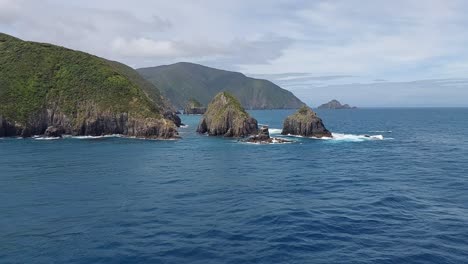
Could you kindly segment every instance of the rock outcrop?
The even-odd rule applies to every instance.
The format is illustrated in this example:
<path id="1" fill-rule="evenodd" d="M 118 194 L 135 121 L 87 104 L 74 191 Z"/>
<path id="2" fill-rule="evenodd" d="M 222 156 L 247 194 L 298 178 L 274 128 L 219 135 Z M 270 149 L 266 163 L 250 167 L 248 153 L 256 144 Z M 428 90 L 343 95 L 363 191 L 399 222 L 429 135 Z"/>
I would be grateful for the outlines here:
<path id="1" fill-rule="evenodd" d="M 170 110 L 166 110 L 164 113 L 164 118 L 169 120 L 173 121 L 176 126 L 179 127 L 183 125 L 183 124 L 180 117 L 179 117 L 177 113 L 179 111 Z"/>
<path id="2" fill-rule="evenodd" d="M 206 133 L 211 136 L 238 137 L 246 137 L 257 133 L 258 127 L 257 121 L 249 115 L 234 96 L 227 92 L 222 92 L 217 94 L 208 106 L 206 113 L 203 116 L 198 126 L 197 131 L 199 133 Z"/>
<path id="3" fill-rule="evenodd" d="M 184 109 L 184 114 L 191 115 L 203 115 L 206 111 L 206 107 L 204 107 L 201 103 L 194 99 L 190 99 L 186 105 Z"/>
<path id="4" fill-rule="evenodd" d="M 34 135 L 43 135 L 47 137 L 61 137 L 62 135 L 85 136 L 98 136 L 114 134 L 120 134 L 133 137 L 156 139 L 171 139 L 179 137 L 175 124 L 170 120 L 162 118 L 147 118 L 131 116 L 127 113 L 118 113 L 91 111 L 89 110 L 71 118 L 60 112 L 49 109 L 47 109 L 32 117 L 25 123 L 18 123 L 13 124 L 0 117 L 0 137 L 9 137 L 13 136 L 24 137 L 30 137 Z"/>
<path id="5" fill-rule="evenodd" d="M 267 126 L 262 126 L 259 130 L 258 134 L 250 137 L 244 142 L 259 144 L 263 144 L 280 143 L 288 143 L 293 142 L 288 140 L 280 138 L 271 138 L 269 134 L 269 130 Z"/>
<path id="6" fill-rule="evenodd" d="M 64 133 L 64 129 L 61 127 L 49 126 L 44 133 L 44 136 L 47 137 L 62 137 L 62 136 Z"/>
<path id="7" fill-rule="evenodd" d="M 323 104 L 318 107 L 318 109 L 354 109 L 357 107 L 351 107 L 350 105 L 346 104 L 342 105 L 339 101 L 335 100 L 331 100 L 330 102 Z"/>
<path id="8" fill-rule="evenodd" d="M 307 137 L 314 137 L 318 138 L 327 137 L 332 137 L 331 132 L 326 129 L 322 121 L 316 114 L 312 109 L 304 105 L 297 112 L 292 115 L 288 116 L 285 120 L 283 126 L 282 135 L 297 135 Z"/>

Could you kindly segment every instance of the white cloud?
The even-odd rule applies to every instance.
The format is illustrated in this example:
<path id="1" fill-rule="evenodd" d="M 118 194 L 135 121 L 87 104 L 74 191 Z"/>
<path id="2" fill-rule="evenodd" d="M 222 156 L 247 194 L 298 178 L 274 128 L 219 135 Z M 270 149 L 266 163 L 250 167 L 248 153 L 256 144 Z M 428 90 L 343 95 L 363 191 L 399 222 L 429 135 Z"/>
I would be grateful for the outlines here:
<path id="1" fill-rule="evenodd" d="M 118 53 L 124 56 L 137 57 L 144 57 L 148 56 L 155 57 L 166 57 L 181 56 L 183 53 L 183 51 L 176 48 L 174 43 L 170 41 L 157 41 L 145 38 L 142 38 L 127 40 L 123 38 L 117 38 L 112 42 L 111 46 L 113 51 Z"/>
<path id="2" fill-rule="evenodd" d="M 294 77 L 283 76 L 275 81 L 287 88 L 305 95 L 308 86 L 345 84 L 344 82 L 369 82 L 376 79 L 403 81 L 420 79 L 465 77 L 467 70 L 468 52 L 466 48 L 468 20 L 468 2 L 460 0 L 428 0 L 423 2 L 415 0 L 377 1 L 373 0 L 327 1 L 246 1 L 217 1 L 213 0 L 193 1 L 159 1 L 141 0 L 135 3 L 124 0 L 93 0 L 71 1 L 49 0 L 0 0 L 0 30 L 25 39 L 53 43 L 88 52 L 137 67 L 150 66 L 182 61 L 192 61 L 232 70 L 240 70 L 248 74 L 281 74 L 293 72 L 308 74 Z M 349 93 L 343 85 L 329 92 Z M 332 76 L 350 76 L 355 76 L 351 78 L 326 78 Z M 389 89 L 385 86 L 377 86 L 381 89 Z"/>

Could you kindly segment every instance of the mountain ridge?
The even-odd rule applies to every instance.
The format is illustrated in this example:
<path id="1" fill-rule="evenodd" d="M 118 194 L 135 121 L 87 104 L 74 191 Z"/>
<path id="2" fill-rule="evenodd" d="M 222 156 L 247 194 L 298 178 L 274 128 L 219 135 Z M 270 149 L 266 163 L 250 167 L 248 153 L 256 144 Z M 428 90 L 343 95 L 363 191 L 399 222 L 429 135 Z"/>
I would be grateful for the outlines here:
<path id="1" fill-rule="evenodd" d="M 301 100 L 296 97 L 292 92 L 286 90 L 267 80 L 248 77 L 243 73 L 218 69 L 198 64 L 187 62 L 177 62 L 179 63 L 142 68 L 136 69 L 141 75 L 160 89 L 164 96 L 170 100 L 177 108 L 183 108 L 189 99 L 193 98 L 200 102 L 204 105 L 208 105 L 212 98 L 221 91 L 228 91 L 237 97 L 245 109 L 285 109 L 298 108 L 304 104 Z"/>

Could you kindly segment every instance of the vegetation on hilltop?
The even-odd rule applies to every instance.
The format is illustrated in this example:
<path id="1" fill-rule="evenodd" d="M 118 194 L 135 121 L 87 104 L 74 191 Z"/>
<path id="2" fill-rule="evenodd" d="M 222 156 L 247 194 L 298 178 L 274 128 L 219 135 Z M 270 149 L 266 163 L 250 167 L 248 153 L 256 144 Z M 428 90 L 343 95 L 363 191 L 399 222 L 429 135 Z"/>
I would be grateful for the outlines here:
<path id="1" fill-rule="evenodd" d="M 241 73 L 216 69 L 196 64 L 182 62 L 174 64 L 148 68 L 136 69 L 141 75 L 159 88 L 165 97 L 167 97 L 177 108 L 183 108 L 190 98 L 197 98 L 203 105 L 207 105 L 216 94 L 222 91 L 227 91 L 235 95 L 244 107 L 248 109 L 274 109 L 299 108 L 303 103 L 289 91 L 283 89 L 269 81 L 247 77 Z"/>
<path id="2" fill-rule="evenodd" d="M 24 41 L 5 34 L 0 34 L 0 117 L 21 126 L 26 126 L 37 119 L 38 115 L 46 109 L 52 109 L 66 116 L 75 127 L 79 126 L 91 116 L 99 116 L 95 113 L 124 113 L 134 118 L 146 118 L 161 119 L 165 106 L 159 91 L 130 67 L 85 53 L 49 44 Z"/>

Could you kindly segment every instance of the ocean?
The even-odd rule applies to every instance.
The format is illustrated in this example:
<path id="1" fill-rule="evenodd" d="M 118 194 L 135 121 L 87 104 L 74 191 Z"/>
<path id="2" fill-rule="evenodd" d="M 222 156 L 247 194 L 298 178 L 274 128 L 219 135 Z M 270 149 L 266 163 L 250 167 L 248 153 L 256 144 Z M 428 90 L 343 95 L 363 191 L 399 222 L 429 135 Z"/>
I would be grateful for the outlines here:
<path id="1" fill-rule="evenodd" d="M 201 116 L 181 116 L 187 126 L 180 129 L 182 140 L 164 141 L 132 139 L 115 137 L 95 138 L 70 138 L 55 140 L 0 138 L 0 263 L 312 263 L 468 263 L 468 108 L 390 108 L 385 109 L 327 110 L 317 111 L 327 128 L 334 133 L 336 139 L 326 140 L 291 137 L 294 143 L 265 145 L 247 144 L 236 140 L 199 135 L 194 131 Z M 294 110 L 266 110 L 250 112 L 262 124 L 269 124 L 271 134 L 279 134 L 284 118 Z"/>

